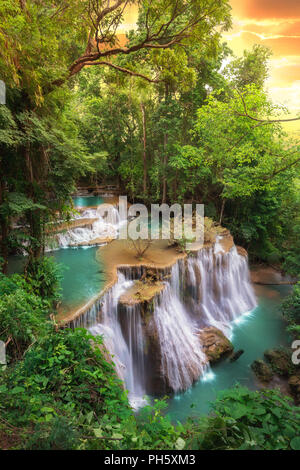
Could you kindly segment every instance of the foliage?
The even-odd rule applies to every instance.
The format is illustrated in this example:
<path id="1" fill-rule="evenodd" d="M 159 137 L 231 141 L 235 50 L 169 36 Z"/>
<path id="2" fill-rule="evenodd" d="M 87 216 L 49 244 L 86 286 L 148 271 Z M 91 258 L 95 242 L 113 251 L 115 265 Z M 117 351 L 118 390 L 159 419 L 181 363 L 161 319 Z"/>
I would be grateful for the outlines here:
<path id="1" fill-rule="evenodd" d="M 245 50 L 242 57 L 237 58 L 232 61 L 231 62 L 225 71 L 229 76 L 230 79 L 234 86 L 242 90 L 248 85 L 254 84 L 262 89 L 268 76 L 268 61 L 272 54 L 272 52 L 266 47 L 257 44 L 253 46 L 252 50 Z"/>
<path id="2" fill-rule="evenodd" d="M 287 110 L 273 104 L 264 90 L 270 52 L 261 46 L 255 46 L 237 59 L 221 41 L 221 33 L 231 25 L 229 0 L 156 0 L 138 2 L 138 27 L 127 34 L 125 47 L 116 34 L 132 1 L 92 2 L 88 0 L 56 1 L 2 1 L 0 16 L 0 75 L 7 87 L 7 105 L 0 108 L 0 267 L 6 273 L 9 253 L 28 252 L 25 276 L 0 274 L 0 339 L 7 344 L 8 367 L 0 372 L 0 438 L 5 435 L 15 448 L 34 449 L 299 449 L 299 411 L 275 391 L 252 392 L 240 386 L 221 393 L 209 416 L 174 425 L 165 414 L 166 400 L 157 400 L 134 415 L 101 338 L 92 337 L 86 330 L 60 330 L 50 317 L 60 297 L 60 269 L 43 255 L 49 239 L 53 222 L 67 220 L 72 216 L 71 196 L 77 182 L 114 183 L 134 201 L 153 202 L 200 202 L 206 205 L 207 213 L 230 228 L 237 242 L 247 247 L 252 258 L 283 265 L 293 275 L 299 275 L 300 255 L 299 143 L 290 139 L 280 124 L 281 114 Z M 299 338 L 300 285 L 296 285 L 282 307 L 293 334 Z M 213 241 L 216 225 L 206 219 L 208 241 Z M 134 243 L 134 250 L 140 258 L 149 245 Z M 184 238 L 177 243 L 183 250 Z"/>
<path id="3" fill-rule="evenodd" d="M 265 390 L 261 392 L 253 392 L 244 387 L 237 387 L 233 389 L 221 392 L 213 408 L 217 416 L 223 418 L 226 416 L 234 420 L 234 426 L 232 426 L 239 434 L 239 439 L 230 440 L 225 432 L 223 440 L 226 446 L 230 447 L 233 441 L 234 448 L 238 448 L 244 450 L 287 450 L 293 448 L 296 443 L 295 437 L 299 437 L 299 429 L 298 425 L 300 416 L 300 412 L 298 408 L 292 405 L 289 399 L 282 396 L 279 391 L 271 390 Z"/>
<path id="4" fill-rule="evenodd" d="M 287 320 L 289 324 L 288 330 L 294 335 L 295 335 L 297 339 L 300 339 L 300 281 L 298 284 L 294 286 L 293 291 L 289 296 L 284 299 L 281 309 L 283 314 Z"/>
<path id="5" fill-rule="evenodd" d="M 12 360 L 20 359 L 28 348 L 37 341 L 37 337 L 42 337 L 48 332 L 47 321 L 47 317 L 49 313 L 49 303 L 34 293 L 31 285 L 26 282 L 23 277 L 17 274 L 10 277 L 9 278 L 0 273 L 0 339 L 7 344 L 7 350 L 8 360 Z"/>
<path id="6" fill-rule="evenodd" d="M 0 384 L 1 406 L 1 415 L 17 428 L 24 428 L 24 433 L 32 444 L 33 448 L 44 448 L 47 442 L 53 448 L 62 448 L 66 445 L 71 445 L 74 424 L 79 431 L 85 422 L 97 421 L 101 416 L 108 415 L 111 420 L 117 421 L 130 415 L 126 396 L 111 364 L 107 362 L 101 351 L 102 344 L 100 339 L 95 339 L 84 330 L 62 330 L 58 332 L 51 332 L 47 337 L 41 338 L 26 354 L 23 360 L 13 367 L 9 367 L 2 375 Z M 60 436 L 65 428 L 70 429 L 70 435 L 65 437 L 60 443 Z"/>
<path id="7" fill-rule="evenodd" d="M 36 295 L 48 300 L 50 302 L 50 306 L 54 302 L 59 302 L 61 295 L 61 282 L 62 278 L 61 267 L 55 262 L 54 258 L 44 256 L 36 260 L 27 267 L 26 276 L 27 280 L 31 285 Z"/>

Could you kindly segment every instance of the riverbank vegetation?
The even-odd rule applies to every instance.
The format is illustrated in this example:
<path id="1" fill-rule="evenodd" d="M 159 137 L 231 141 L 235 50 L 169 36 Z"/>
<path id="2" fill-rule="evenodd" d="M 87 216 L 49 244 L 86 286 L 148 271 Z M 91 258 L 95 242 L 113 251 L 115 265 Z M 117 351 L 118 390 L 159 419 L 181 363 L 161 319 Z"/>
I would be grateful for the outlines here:
<path id="1" fill-rule="evenodd" d="M 299 409 L 275 391 L 252 392 L 241 387 L 224 392 L 212 406 L 212 415 L 174 425 L 163 414 L 164 400 L 148 406 L 136 417 L 102 343 L 81 329 L 59 329 L 55 319 L 60 280 L 58 269 L 44 254 L 53 223 L 69 222 L 73 208 L 71 196 L 78 184 L 86 185 L 115 184 L 132 202 L 155 203 L 204 203 L 207 215 L 230 230 L 238 244 L 248 250 L 251 260 L 272 264 L 297 277 L 300 270 L 299 220 L 300 208 L 299 142 L 285 131 L 282 121 L 295 118 L 285 109 L 272 103 L 265 88 L 270 50 L 257 45 L 237 59 L 222 39 L 222 32 L 231 28 L 229 0 L 138 1 L 139 16 L 136 27 L 120 39 L 119 30 L 130 2 L 117 0 L 113 2 L 9 0 L 0 5 L 0 78 L 6 84 L 6 105 L 0 105 L 0 340 L 7 344 L 8 366 L 0 372 L 0 448 L 10 449 L 299 449 Z M 284 303 L 284 312 L 290 323 L 290 331 L 299 336 L 299 289 Z M 22 275 L 7 276 L 9 255 L 26 254 L 25 270 Z"/>
<path id="2" fill-rule="evenodd" d="M 136 417 L 130 407 L 122 383 L 118 378 L 101 339 L 90 335 L 83 329 L 58 329 L 54 320 L 49 318 L 49 314 L 54 311 L 53 293 L 41 297 L 33 292 L 32 284 L 19 275 L 8 277 L 2 276 L 0 280 L 1 301 L 0 308 L 1 330 L 0 339 L 5 340 L 8 336 L 8 367 L 0 374 L 0 443 L 2 449 L 62 450 L 67 449 L 109 449 L 113 450 L 136 449 L 198 449 L 202 450 L 241 449 L 299 449 L 300 443 L 297 437 L 300 410 L 277 391 L 252 392 L 245 388 L 238 386 L 234 389 L 222 392 L 212 407 L 212 412 L 208 417 L 188 419 L 185 423 L 173 424 L 163 412 L 166 405 L 165 400 L 156 400 L 154 405 L 145 406 Z M 12 319 L 18 320 L 16 325 Z"/>

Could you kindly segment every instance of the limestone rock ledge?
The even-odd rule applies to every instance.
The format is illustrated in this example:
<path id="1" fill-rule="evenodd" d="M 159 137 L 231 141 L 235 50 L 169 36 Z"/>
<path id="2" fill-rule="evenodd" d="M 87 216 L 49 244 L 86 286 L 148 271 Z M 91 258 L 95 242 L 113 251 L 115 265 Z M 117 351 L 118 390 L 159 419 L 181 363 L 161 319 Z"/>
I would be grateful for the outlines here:
<path id="1" fill-rule="evenodd" d="M 148 282 L 144 282 L 139 280 L 134 283 L 134 285 L 130 288 L 120 297 L 119 302 L 124 305 L 130 305 L 128 306 L 140 304 L 146 302 L 151 302 L 164 288 L 164 283 L 159 281 L 152 283 Z"/>
<path id="2" fill-rule="evenodd" d="M 232 344 L 221 331 L 214 327 L 207 327 L 200 331 L 198 335 L 201 341 L 203 347 L 203 351 L 206 355 L 210 363 L 213 364 L 232 353 L 234 348 Z"/>

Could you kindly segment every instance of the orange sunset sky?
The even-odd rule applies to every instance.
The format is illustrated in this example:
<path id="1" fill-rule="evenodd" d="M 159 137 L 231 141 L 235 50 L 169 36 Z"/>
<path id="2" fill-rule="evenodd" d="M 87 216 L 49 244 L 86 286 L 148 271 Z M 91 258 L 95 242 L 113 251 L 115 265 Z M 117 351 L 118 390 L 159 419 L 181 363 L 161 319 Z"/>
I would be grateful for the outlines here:
<path id="1" fill-rule="evenodd" d="M 244 49 L 255 44 L 262 44 L 270 48 L 274 52 L 270 62 L 270 76 L 266 86 L 274 102 L 286 105 L 294 116 L 300 114 L 300 0 L 231 0 L 233 17 L 233 29 L 224 35 L 228 43 L 236 54 L 241 54 Z M 289 124 L 290 130 L 300 131 L 300 123 Z"/>
<path id="2" fill-rule="evenodd" d="M 267 89 L 274 102 L 287 106 L 293 117 L 299 115 L 300 111 L 300 0 L 230 0 L 232 6 L 233 28 L 224 35 L 224 39 L 236 55 L 241 55 L 245 48 L 249 48 L 254 44 L 262 44 L 268 47 L 274 52 L 270 62 L 270 76 L 267 83 Z M 126 17 L 127 26 L 134 24 L 136 17 L 135 11 L 131 11 Z M 289 129 L 294 132 L 300 133 L 300 123 L 288 124 Z"/>

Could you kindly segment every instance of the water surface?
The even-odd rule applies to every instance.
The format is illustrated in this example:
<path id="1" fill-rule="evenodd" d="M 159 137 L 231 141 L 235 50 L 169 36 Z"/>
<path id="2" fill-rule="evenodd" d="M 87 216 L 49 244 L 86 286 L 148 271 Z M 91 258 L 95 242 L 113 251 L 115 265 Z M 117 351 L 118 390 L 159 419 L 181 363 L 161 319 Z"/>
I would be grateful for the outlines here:
<path id="1" fill-rule="evenodd" d="M 77 207 L 81 207 L 96 206 L 101 204 L 105 201 L 104 200 L 101 196 L 78 196 L 73 198 L 73 202 L 76 208 Z"/>
<path id="2" fill-rule="evenodd" d="M 104 286 L 105 280 L 103 263 L 96 256 L 99 247 L 79 247 L 77 248 L 69 248 L 61 249 L 51 252 L 46 253 L 45 255 L 54 258 L 56 262 L 62 266 L 62 272 L 63 276 L 62 283 L 62 306 L 68 310 L 80 307 L 101 291 Z M 22 272 L 27 258 L 23 256 L 11 256 L 9 260 L 8 270 L 10 274 Z"/>
<path id="3" fill-rule="evenodd" d="M 290 292 L 290 286 L 269 286 L 259 288 L 258 297 L 258 307 L 250 314 L 239 318 L 234 325 L 232 341 L 236 351 L 242 349 L 246 352 L 237 361 L 231 364 L 227 359 L 212 368 L 212 373 L 204 380 L 198 382 L 186 392 L 178 394 L 170 399 L 167 412 L 173 421 L 183 421 L 189 416 L 196 416 L 207 414 L 209 410 L 209 404 L 215 400 L 217 392 L 234 386 L 237 382 L 252 389 L 257 389 L 255 378 L 250 366 L 255 359 L 262 358 L 265 349 L 289 345 L 290 339 L 286 332 L 286 324 L 280 313 L 280 303 L 283 297 Z"/>
<path id="4" fill-rule="evenodd" d="M 63 265 L 62 296 L 62 305 L 68 309 L 72 309 L 81 306 L 101 291 L 105 282 L 104 268 L 103 264 L 96 256 L 99 247 L 82 247 L 78 248 L 72 248 L 60 249 L 47 255 L 53 256 L 57 262 Z"/>

